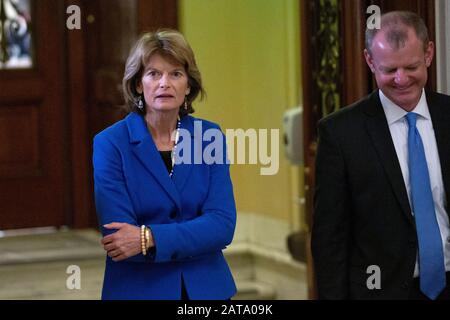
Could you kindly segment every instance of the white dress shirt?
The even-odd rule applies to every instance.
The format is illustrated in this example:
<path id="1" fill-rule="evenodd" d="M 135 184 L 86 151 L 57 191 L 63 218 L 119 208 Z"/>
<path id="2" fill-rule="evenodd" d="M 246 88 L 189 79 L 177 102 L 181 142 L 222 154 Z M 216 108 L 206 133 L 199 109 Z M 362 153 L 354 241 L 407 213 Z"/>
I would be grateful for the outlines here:
<path id="1" fill-rule="evenodd" d="M 434 131 L 424 89 L 418 104 L 412 111 L 418 114 L 416 126 L 420 134 L 424 147 L 428 169 L 430 177 L 430 182 L 437 220 L 439 227 L 444 251 L 445 267 L 446 271 L 450 271 L 450 234 L 449 219 L 445 209 L 446 205 L 446 198 L 443 183 L 439 156 Z M 382 106 L 386 116 L 389 128 L 401 169 L 409 200 L 411 206 L 411 201 L 408 162 L 408 124 L 405 116 L 408 112 L 401 108 L 386 97 L 380 89 L 379 94 Z M 414 277 L 419 277 L 419 267 L 417 257 L 416 260 Z"/>

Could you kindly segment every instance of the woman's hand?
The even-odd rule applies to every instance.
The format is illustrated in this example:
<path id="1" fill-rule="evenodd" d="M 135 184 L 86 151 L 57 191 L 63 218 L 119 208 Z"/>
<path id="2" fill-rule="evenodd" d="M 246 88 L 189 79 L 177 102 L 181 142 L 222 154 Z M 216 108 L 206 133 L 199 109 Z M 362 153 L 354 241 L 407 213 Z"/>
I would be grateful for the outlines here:
<path id="1" fill-rule="evenodd" d="M 103 227 L 107 229 L 117 229 L 117 231 L 112 234 L 106 236 L 102 238 L 101 242 L 103 246 L 109 257 L 111 257 L 113 261 L 118 262 L 141 253 L 141 242 L 140 227 L 132 225 L 127 223 L 123 223 L 113 222 L 114 223 L 105 224 Z"/>

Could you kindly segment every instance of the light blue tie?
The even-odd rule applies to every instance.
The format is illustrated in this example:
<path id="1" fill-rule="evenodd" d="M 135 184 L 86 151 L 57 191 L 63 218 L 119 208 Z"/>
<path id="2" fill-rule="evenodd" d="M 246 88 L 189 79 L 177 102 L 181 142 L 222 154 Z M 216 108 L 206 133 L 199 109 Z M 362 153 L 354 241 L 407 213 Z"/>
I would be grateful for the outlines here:
<path id="1" fill-rule="evenodd" d="M 433 199 L 430 185 L 430 181 L 426 159 L 423 144 L 419 133 L 416 126 L 417 114 L 409 112 L 406 116 L 409 125 L 408 138 L 408 153 L 412 208 L 415 217 L 417 233 L 419 245 L 419 259 L 420 287 L 422 292 L 431 299 L 435 299 L 446 286 L 446 279 L 444 262 L 443 249 L 439 227 L 437 222 Z"/>

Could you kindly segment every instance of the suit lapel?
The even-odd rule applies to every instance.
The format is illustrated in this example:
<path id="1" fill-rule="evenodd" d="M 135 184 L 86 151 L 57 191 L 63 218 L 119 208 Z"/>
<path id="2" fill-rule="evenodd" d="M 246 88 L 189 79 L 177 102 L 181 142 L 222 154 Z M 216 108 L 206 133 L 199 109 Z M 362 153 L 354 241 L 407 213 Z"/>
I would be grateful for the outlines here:
<path id="1" fill-rule="evenodd" d="M 433 127 L 437 145 L 440 162 L 443 182 L 446 195 L 447 203 L 450 201 L 450 112 L 450 99 L 447 98 L 445 102 L 443 96 L 438 96 L 437 94 L 427 91 L 426 93 L 427 101 L 433 125 Z M 450 212 L 446 207 L 448 216 L 450 217 Z"/>
<path id="2" fill-rule="evenodd" d="M 369 100 L 365 110 L 367 117 L 366 127 L 383 166 L 394 193 L 406 217 L 411 223 L 415 223 L 412 216 L 406 189 L 403 178 L 400 165 L 396 153 L 385 115 L 378 94 L 378 90 L 369 97 Z"/>
<path id="3" fill-rule="evenodd" d="M 133 152 L 147 170 L 153 175 L 155 179 L 167 193 L 175 203 L 180 211 L 181 209 L 180 196 L 171 179 L 168 174 L 160 155 L 146 126 L 143 117 L 135 113 L 131 113 L 127 118 L 127 123 L 129 131 L 130 137 L 131 148 Z"/>

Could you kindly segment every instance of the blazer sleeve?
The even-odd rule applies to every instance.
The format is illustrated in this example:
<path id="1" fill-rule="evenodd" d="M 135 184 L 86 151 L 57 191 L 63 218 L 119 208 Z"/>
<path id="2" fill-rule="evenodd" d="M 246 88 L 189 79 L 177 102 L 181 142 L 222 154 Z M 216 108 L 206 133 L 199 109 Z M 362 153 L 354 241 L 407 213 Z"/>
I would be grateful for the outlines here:
<path id="1" fill-rule="evenodd" d="M 194 219 L 178 223 L 164 224 L 156 224 L 150 225 L 156 246 L 155 262 L 163 262 L 173 260 L 191 259 L 206 254 L 219 251 L 225 248 L 232 240 L 234 233 L 236 222 L 236 210 L 232 184 L 229 171 L 229 164 L 227 163 L 225 138 L 222 133 L 223 144 L 224 148 L 223 153 L 222 163 L 216 163 L 208 165 L 209 169 L 209 188 L 206 199 L 202 205 L 200 215 Z"/>
<path id="2" fill-rule="evenodd" d="M 94 138 L 93 151 L 94 185 L 95 203 L 97 215 L 101 231 L 104 236 L 115 232 L 115 230 L 103 228 L 103 225 L 113 222 L 120 222 L 138 226 L 137 220 L 128 189 L 126 185 L 122 167 L 122 160 L 120 151 L 116 144 L 105 134 L 99 134 Z M 146 255 L 139 254 L 126 259 L 126 261 L 133 262 L 144 262 L 153 257 Z"/>
<path id="3" fill-rule="evenodd" d="M 351 237 L 350 220 L 349 190 L 346 178 L 346 172 L 344 158 L 339 146 L 336 132 L 332 132 L 329 121 L 320 121 L 319 126 L 319 137 L 316 161 L 316 185 L 314 197 L 314 208 L 311 244 L 318 288 L 319 299 L 346 299 L 349 295 L 349 242 Z"/>
<path id="4" fill-rule="evenodd" d="M 93 152 L 94 184 L 94 188 L 96 211 L 103 235 L 109 234 L 115 231 L 103 228 L 103 225 L 113 222 L 119 222 L 137 225 L 137 220 L 125 181 L 122 166 L 121 154 L 118 147 L 105 135 L 99 134 L 94 139 Z"/>

